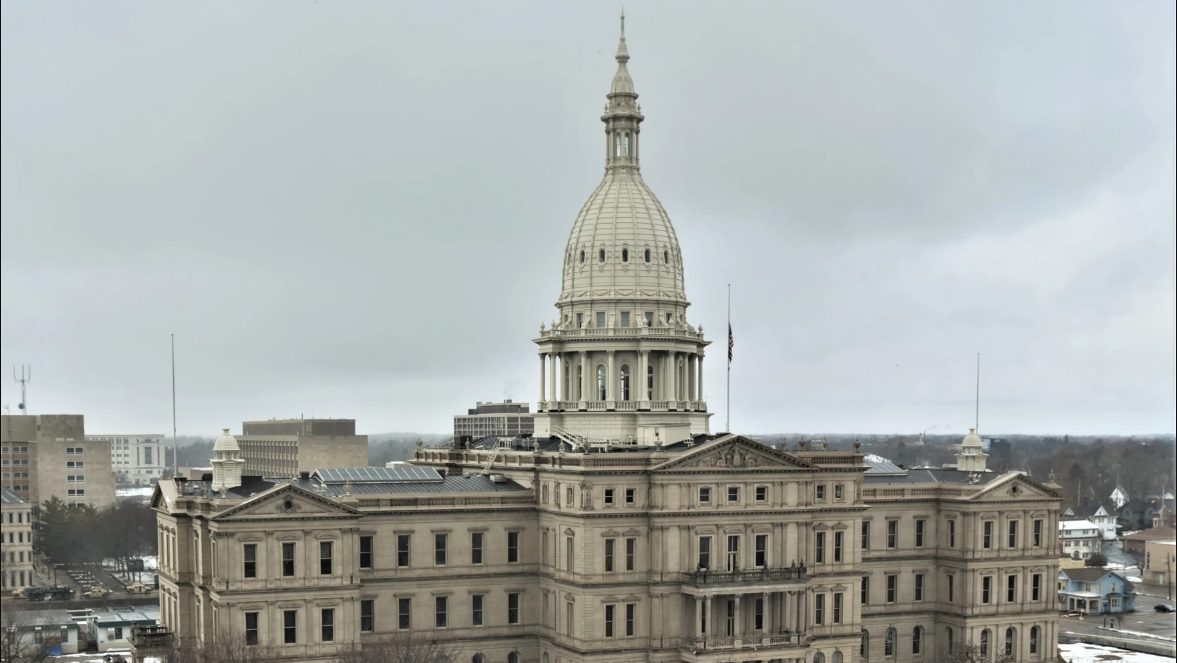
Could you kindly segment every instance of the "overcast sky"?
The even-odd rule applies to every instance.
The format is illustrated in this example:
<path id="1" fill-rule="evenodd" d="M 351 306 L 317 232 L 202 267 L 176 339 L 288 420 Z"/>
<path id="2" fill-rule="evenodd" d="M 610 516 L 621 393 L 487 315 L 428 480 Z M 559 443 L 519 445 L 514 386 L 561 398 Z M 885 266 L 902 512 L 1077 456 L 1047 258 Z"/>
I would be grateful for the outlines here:
<path id="1" fill-rule="evenodd" d="M 451 430 L 451 416 L 483 399 L 536 400 L 538 367 L 532 336 L 554 316 L 564 246 L 575 215 L 603 173 L 601 113 L 614 66 L 618 10 L 609 3 L 335 2 L 3 2 L 2 400 L 15 412 L 20 392 L 9 376 L 12 364 L 32 364 L 31 412 L 86 414 L 87 432 L 170 432 L 169 333 L 176 333 L 179 432 L 206 435 L 248 419 L 290 416 L 355 417 L 362 432 Z M 644 109 L 643 174 L 672 216 L 683 250 L 691 317 L 714 342 L 705 373 L 714 430 L 723 429 L 725 290 L 733 284 L 732 425 L 739 432 L 963 432 L 972 423 L 975 352 L 982 354 L 982 433 L 1173 433 L 1175 412 L 1174 2 L 872 2 L 666 3 L 626 1 L 630 67 Z"/>

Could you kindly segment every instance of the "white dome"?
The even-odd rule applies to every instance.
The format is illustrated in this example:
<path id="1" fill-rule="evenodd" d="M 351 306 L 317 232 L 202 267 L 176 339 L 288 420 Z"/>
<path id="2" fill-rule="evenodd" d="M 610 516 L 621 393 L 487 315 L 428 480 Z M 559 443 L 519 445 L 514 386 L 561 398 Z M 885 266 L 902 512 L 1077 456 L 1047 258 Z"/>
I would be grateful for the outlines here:
<path id="1" fill-rule="evenodd" d="M 230 429 L 224 428 L 221 435 L 216 439 L 212 452 L 225 451 L 230 451 L 239 452 L 240 448 L 238 443 L 234 436 L 230 434 Z"/>
<path id="2" fill-rule="evenodd" d="M 983 442 L 980 436 L 977 434 L 975 429 L 970 428 L 969 433 L 964 436 L 961 443 L 962 448 L 983 448 Z"/>
<path id="3" fill-rule="evenodd" d="M 678 240 L 666 211 L 635 169 L 619 168 L 609 170 L 582 208 L 574 224 L 566 247 L 560 304 L 597 299 L 657 300 L 682 305 L 686 304 L 681 256 Z"/>

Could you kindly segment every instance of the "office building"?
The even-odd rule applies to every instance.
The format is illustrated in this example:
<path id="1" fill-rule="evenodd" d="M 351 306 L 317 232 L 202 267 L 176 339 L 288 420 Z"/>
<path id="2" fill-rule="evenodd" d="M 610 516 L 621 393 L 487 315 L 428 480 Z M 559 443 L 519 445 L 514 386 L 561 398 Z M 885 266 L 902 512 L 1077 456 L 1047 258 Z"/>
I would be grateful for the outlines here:
<path id="1" fill-rule="evenodd" d="M 245 464 L 243 470 L 244 474 L 274 478 L 294 478 L 301 472 L 329 468 L 366 466 L 368 462 L 368 440 L 366 435 L 356 435 L 355 419 L 310 419 L 298 418 L 243 422 L 242 435 L 237 438 Z"/>
<path id="2" fill-rule="evenodd" d="M 6 415 L 0 419 L 0 482 L 23 499 L 37 506 L 54 495 L 67 503 L 88 504 L 100 510 L 114 504 L 114 477 L 111 467 L 111 450 L 108 442 L 85 439 L 83 415 Z"/>
<path id="3" fill-rule="evenodd" d="M 164 436 L 160 434 L 110 434 L 108 435 L 87 435 L 86 440 L 109 444 L 111 451 L 111 466 L 115 476 L 116 484 L 134 486 L 149 485 L 162 478 L 165 469 L 164 446 Z"/>
<path id="4" fill-rule="evenodd" d="M 456 442 L 466 442 L 488 436 L 504 436 L 508 437 L 529 436 L 534 432 L 534 422 L 527 403 L 514 403 L 510 399 L 500 403 L 482 402 L 477 403 L 475 408 L 469 409 L 465 415 L 454 415 L 454 437 Z"/>

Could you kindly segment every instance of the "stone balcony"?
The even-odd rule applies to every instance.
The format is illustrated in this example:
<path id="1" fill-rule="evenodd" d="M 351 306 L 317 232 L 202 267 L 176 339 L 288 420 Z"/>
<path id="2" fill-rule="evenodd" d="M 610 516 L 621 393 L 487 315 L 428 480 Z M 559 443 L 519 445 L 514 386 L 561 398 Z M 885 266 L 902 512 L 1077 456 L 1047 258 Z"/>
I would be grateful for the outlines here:
<path id="1" fill-rule="evenodd" d="M 541 401 L 537 403 L 537 412 L 629 412 L 707 412 L 707 402 L 700 400 L 659 400 L 625 401 L 608 400 L 604 401 L 561 401 Z"/>
<path id="2" fill-rule="evenodd" d="M 542 330 L 534 340 L 538 342 L 545 341 L 562 341 L 641 338 L 655 340 L 682 340 L 696 342 L 705 341 L 702 333 L 691 328 L 661 327 L 587 327 L 576 329 L 568 329 L 550 328 Z"/>
<path id="3" fill-rule="evenodd" d="M 682 585 L 684 594 L 698 596 L 779 591 L 783 589 L 803 588 L 808 579 L 808 570 L 804 565 L 791 567 L 752 569 L 729 571 L 717 571 L 701 570 L 684 574 Z"/>
<path id="4" fill-rule="evenodd" d="M 808 644 L 808 636 L 802 633 L 785 631 L 773 633 L 758 631 L 735 636 L 703 636 L 683 639 L 680 648 L 684 660 L 693 662 L 728 661 L 734 652 L 745 651 L 754 651 L 762 655 L 765 660 L 789 656 L 790 651 L 803 650 Z"/>

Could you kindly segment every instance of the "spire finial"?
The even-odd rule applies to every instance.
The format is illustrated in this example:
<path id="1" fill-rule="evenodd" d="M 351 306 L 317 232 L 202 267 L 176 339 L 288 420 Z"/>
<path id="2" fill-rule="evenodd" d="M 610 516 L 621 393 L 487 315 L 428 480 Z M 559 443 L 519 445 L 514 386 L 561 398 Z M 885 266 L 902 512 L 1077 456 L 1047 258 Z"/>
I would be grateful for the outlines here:
<path id="1" fill-rule="evenodd" d="M 622 6 L 620 17 L 620 29 L 621 39 L 624 40 L 625 36 L 625 20 L 624 7 Z"/>

